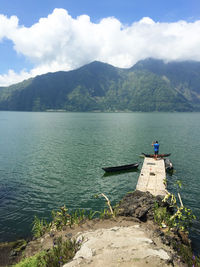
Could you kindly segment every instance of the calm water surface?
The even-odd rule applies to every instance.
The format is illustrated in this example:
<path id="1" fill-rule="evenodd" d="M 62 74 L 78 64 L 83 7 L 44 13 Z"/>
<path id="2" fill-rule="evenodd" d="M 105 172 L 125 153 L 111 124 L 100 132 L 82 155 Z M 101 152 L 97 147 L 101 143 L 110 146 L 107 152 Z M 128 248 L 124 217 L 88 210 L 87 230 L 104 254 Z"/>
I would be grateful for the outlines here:
<path id="1" fill-rule="evenodd" d="M 51 215 L 51 211 L 65 204 L 70 210 L 80 208 L 98 210 L 104 207 L 105 203 L 103 199 L 94 199 L 93 195 L 102 192 L 108 196 L 113 204 L 120 200 L 128 191 L 135 189 L 139 172 L 135 172 L 105 177 L 101 167 L 127 164 L 141 161 L 140 169 L 142 165 L 142 159 L 138 156 L 143 152 L 148 153 L 152 152 L 151 142 L 156 139 L 160 142 L 160 153 L 172 152 L 171 159 L 176 170 L 175 174 L 168 178 L 168 187 L 170 191 L 174 191 L 174 182 L 178 179 L 182 180 L 183 186 L 182 194 L 183 203 L 192 209 L 196 215 L 200 217 L 200 192 L 200 165 L 199 161 L 200 151 L 200 113 L 52 113 L 0 112 L 0 241 L 11 240 L 29 235 L 34 215 L 48 219 Z M 200 249 L 200 224 L 198 219 L 194 225 L 192 232 L 192 238 L 196 249 Z"/>

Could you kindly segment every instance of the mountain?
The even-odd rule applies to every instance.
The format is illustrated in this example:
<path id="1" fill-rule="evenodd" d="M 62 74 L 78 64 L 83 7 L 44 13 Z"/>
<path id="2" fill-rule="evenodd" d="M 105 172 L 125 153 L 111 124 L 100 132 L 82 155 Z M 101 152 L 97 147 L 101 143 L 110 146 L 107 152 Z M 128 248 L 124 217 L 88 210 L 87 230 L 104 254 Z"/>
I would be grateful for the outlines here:
<path id="1" fill-rule="evenodd" d="M 39 111 L 52 110 L 81 111 L 196 111 L 200 110 L 200 62 L 184 61 L 186 62 L 172 62 L 166 63 L 161 60 L 149 59 L 137 62 L 131 69 L 125 69 L 117 68 L 105 63 L 95 61 L 76 70 L 65 72 L 58 72 L 41 75 L 8 87 L 0 87 L 0 110 Z"/>
<path id="2" fill-rule="evenodd" d="M 146 70 L 159 76 L 165 78 L 170 81 L 171 87 L 181 94 L 195 107 L 196 106 L 199 110 L 200 100 L 200 62 L 191 61 L 179 62 L 173 62 L 165 63 L 161 60 L 147 59 L 148 60 L 141 61 L 131 68 L 131 70 Z"/>

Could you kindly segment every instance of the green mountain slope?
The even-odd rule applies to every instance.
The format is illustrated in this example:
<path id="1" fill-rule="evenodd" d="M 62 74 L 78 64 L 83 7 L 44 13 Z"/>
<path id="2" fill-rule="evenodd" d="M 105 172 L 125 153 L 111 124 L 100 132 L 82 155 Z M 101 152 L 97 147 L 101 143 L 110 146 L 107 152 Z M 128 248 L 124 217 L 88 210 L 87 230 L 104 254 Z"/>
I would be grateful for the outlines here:
<path id="1" fill-rule="evenodd" d="M 191 61 L 179 62 L 173 62 L 165 63 L 161 60 L 148 59 L 139 62 L 130 69 L 133 70 L 146 70 L 157 75 L 161 77 L 165 77 L 169 81 L 171 85 L 175 90 L 179 92 L 190 102 L 195 106 L 199 107 L 200 103 L 200 62 Z"/>
<path id="2" fill-rule="evenodd" d="M 35 77 L 18 84 L 7 87 L 0 88 L 0 110 L 40 111 L 52 109 L 61 109 L 69 111 L 171 111 L 187 111 L 200 110 L 200 62 L 173 62 L 165 64 L 162 60 L 147 59 L 139 62 L 130 69 L 124 69 L 116 68 L 108 64 L 98 62 L 94 62 L 72 71 L 51 73 Z"/>

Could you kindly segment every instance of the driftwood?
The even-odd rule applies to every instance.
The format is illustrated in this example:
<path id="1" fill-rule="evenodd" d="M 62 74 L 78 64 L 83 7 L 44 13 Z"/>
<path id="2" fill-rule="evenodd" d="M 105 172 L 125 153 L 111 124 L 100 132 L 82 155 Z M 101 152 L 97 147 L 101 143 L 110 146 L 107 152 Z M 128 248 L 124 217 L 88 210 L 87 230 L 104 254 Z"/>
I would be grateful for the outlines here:
<path id="1" fill-rule="evenodd" d="M 112 215 L 114 214 L 113 211 L 112 207 L 110 203 L 110 201 L 106 195 L 102 193 L 97 196 L 102 196 L 106 199 L 107 203 L 108 206 Z"/>

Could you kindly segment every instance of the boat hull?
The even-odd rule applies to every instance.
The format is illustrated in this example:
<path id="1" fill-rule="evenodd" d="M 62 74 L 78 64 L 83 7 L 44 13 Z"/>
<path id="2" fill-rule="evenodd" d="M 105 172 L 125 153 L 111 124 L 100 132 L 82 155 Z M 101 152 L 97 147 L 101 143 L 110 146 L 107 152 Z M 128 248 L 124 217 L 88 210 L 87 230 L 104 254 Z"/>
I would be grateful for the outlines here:
<path id="1" fill-rule="evenodd" d="M 168 157 L 172 154 L 170 153 L 168 154 L 159 154 L 158 153 L 157 158 L 161 158 Z M 142 153 L 142 155 L 146 156 L 145 157 L 153 158 L 156 156 L 153 154 L 148 154 Z"/>
<path id="2" fill-rule="evenodd" d="M 109 167 L 101 168 L 106 172 L 114 172 L 133 170 L 138 168 L 139 164 L 140 163 L 135 163 L 133 164 L 125 165 L 113 167 Z"/>

